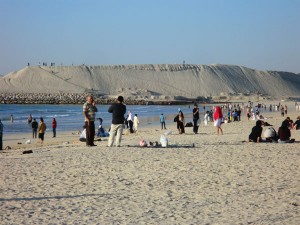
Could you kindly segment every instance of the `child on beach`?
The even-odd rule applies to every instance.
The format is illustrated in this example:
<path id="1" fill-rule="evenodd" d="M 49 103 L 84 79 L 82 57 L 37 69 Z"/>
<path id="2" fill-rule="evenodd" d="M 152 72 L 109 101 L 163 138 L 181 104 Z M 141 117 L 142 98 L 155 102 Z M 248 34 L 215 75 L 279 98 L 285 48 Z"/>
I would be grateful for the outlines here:
<path id="1" fill-rule="evenodd" d="M 160 117 L 161 129 L 166 129 L 165 121 L 165 117 L 163 113 L 161 113 Z"/>
<path id="2" fill-rule="evenodd" d="M 300 130 L 300 116 L 298 116 L 297 119 L 293 124 L 293 126 L 294 126 L 296 130 Z"/>

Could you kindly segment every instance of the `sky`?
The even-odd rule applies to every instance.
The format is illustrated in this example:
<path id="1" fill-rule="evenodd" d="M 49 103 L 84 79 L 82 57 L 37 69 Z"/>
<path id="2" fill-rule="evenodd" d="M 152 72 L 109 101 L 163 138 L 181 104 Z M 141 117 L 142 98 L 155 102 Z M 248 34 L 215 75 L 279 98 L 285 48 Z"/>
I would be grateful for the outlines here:
<path id="1" fill-rule="evenodd" d="M 184 62 L 188 64 L 223 64 L 245 66 L 253 69 L 283 71 L 300 73 L 300 0 L 104 0 L 0 0 L 0 74 L 4 75 L 11 72 L 24 68 L 27 64 L 34 65 L 45 62 L 49 65 L 52 61 L 57 65 L 107 65 L 140 64 L 180 64 Z"/>

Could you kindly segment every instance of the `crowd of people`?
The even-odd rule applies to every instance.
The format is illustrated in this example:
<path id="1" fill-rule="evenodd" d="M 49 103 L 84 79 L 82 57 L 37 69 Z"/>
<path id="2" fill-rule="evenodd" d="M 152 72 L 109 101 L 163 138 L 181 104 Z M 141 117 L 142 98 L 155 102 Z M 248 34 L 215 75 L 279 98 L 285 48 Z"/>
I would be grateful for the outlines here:
<path id="1" fill-rule="evenodd" d="M 204 125 L 207 126 L 209 122 L 213 122 L 217 135 L 223 135 L 222 123 L 240 122 L 242 112 L 244 112 L 248 119 L 255 120 L 256 124 L 251 131 L 248 140 L 250 142 L 267 142 L 290 143 L 296 141 L 291 136 L 291 129 L 300 130 L 300 116 L 298 116 L 295 122 L 288 117 L 285 118 L 277 131 L 272 127 L 267 127 L 263 134 L 263 128 L 270 125 L 265 120 L 266 118 L 261 114 L 262 110 L 267 111 L 279 111 L 283 117 L 288 114 L 288 107 L 279 103 L 278 105 L 269 105 L 269 108 L 264 104 L 258 104 L 254 106 L 252 101 L 247 103 L 237 104 L 228 103 L 218 106 L 211 107 L 210 111 L 205 109 L 205 104 L 203 108 L 204 114 Z M 91 147 L 96 146 L 94 143 L 95 136 L 102 137 L 109 137 L 107 146 L 112 147 L 115 143 L 115 146 L 120 146 L 122 138 L 123 131 L 126 126 L 130 134 L 138 132 L 139 120 L 138 115 L 128 111 L 126 117 L 126 106 L 124 103 L 124 99 L 121 95 L 116 99 L 116 103 L 112 104 L 107 111 L 112 114 L 112 121 L 108 132 L 105 131 L 102 125 L 102 119 L 98 118 L 100 122 L 99 128 L 97 134 L 95 131 L 95 126 L 96 114 L 98 110 L 92 96 L 90 94 L 83 106 L 84 124 L 84 139 L 86 146 Z M 183 112 L 179 107 L 178 112 L 174 119 L 179 134 L 185 134 L 185 127 L 193 127 L 193 133 L 198 134 L 200 122 L 200 111 L 197 103 L 194 103 L 194 107 L 191 111 L 192 122 L 187 123 Z M 43 143 L 47 127 L 42 116 L 39 123 L 29 114 L 27 121 L 32 129 L 32 138 L 39 138 L 41 144 Z M 166 128 L 166 116 L 162 112 L 158 119 L 162 130 Z M 56 136 L 57 120 L 53 117 L 51 125 L 54 139 Z M 0 143 L 2 148 L 3 125 L 0 120 Z M 296 110 L 300 109 L 298 103 L 295 103 Z M 13 117 L 11 114 L 11 122 L 13 122 Z"/>
<path id="2" fill-rule="evenodd" d="M 276 130 L 272 127 L 268 127 L 263 134 L 263 129 L 265 122 L 261 120 L 257 120 L 255 126 L 253 127 L 251 132 L 249 136 L 249 142 L 256 142 L 256 143 L 260 142 L 264 142 L 285 143 L 291 143 L 295 142 L 295 138 L 291 138 L 291 130 L 296 129 L 296 130 L 300 130 L 300 116 L 298 116 L 296 121 L 294 122 L 288 117 L 282 121 L 281 126 L 279 127 L 277 133 Z M 262 135 L 262 133 L 264 137 L 266 139 L 263 139 Z"/>
<path id="3" fill-rule="evenodd" d="M 223 135 L 222 123 L 226 123 L 237 122 L 241 121 L 241 115 L 243 110 L 247 116 L 248 120 L 251 118 L 256 121 L 256 125 L 252 129 L 248 141 L 253 142 L 271 142 L 288 143 L 296 141 L 291 138 L 291 129 L 300 129 L 300 115 L 294 123 L 288 116 L 283 122 L 276 133 L 273 127 L 266 128 L 265 139 L 262 138 L 262 134 L 264 125 L 270 125 L 266 122 L 264 122 L 265 117 L 261 114 L 261 110 L 267 111 L 267 106 L 264 104 L 258 104 L 254 107 L 252 102 L 249 101 L 247 104 L 234 104 L 228 103 L 220 106 L 216 106 L 209 110 L 205 111 L 204 116 L 204 125 L 207 126 L 208 122 L 212 122 L 216 128 L 216 133 L 219 135 Z M 126 105 L 122 103 L 124 100 L 122 96 L 119 96 L 116 103 L 109 107 L 108 112 L 112 114 L 112 122 L 109 134 L 108 146 L 111 147 L 115 143 L 116 146 L 120 146 L 121 142 L 123 129 L 126 127 L 129 131 L 129 133 L 134 133 L 138 131 L 139 120 L 136 113 L 133 118 L 131 110 L 127 112 L 127 116 L 125 118 L 126 110 Z M 192 111 L 191 111 L 193 122 L 187 123 L 183 112 L 179 107 L 178 114 L 174 117 L 174 121 L 179 134 L 185 134 L 185 127 L 189 126 L 193 127 L 193 133 L 198 134 L 200 122 L 200 111 L 196 102 Z M 93 122 L 96 111 L 97 113 L 97 109 L 93 104 L 92 96 L 89 96 L 86 104 L 91 104 L 94 106 L 90 108 L 91 112 L 87 114 L 87 107 L 84 105 L 84 110 L 85 120 Z M 287 115 L 287 105 L 284 106 L 279 103 L 278 105 L 269 105 L 269 111 L 283 109 L 283 115 Z M 166 128 L 166 117 L 162 112 L 159 118 L 159 120 L 162 130 Z M 89 141 L 87 136 L 87 146 L 95 146 L 92 141 Z M 94 130 L 89 132 L 94 134 Z M 91 128 L 95 129 L 93 125 Z"/>

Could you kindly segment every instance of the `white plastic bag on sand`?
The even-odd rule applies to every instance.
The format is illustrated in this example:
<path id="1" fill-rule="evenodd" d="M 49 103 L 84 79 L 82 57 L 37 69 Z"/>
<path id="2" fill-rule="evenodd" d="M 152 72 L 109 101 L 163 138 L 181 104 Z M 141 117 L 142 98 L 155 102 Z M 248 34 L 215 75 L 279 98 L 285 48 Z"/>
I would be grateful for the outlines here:
<path id="1" fill-rule="evenodd" d="M 167 147 L 168 145 L 168 140 L 166 136 L 162 135 L 161 134 L 160 141 L 162 147 Z"/>
<path id="2" fill-rule="evenodd" d="M 81 142 L 85 142 L 86 140 L 86 129 L 84 129 L 80 135 L 79 141 L 80 140 Z"/>
<path id="3" fill-rule="evenodd" d="M 25 144 L 31 144 L 31 140 L 30 139 L 26 141 Z"/>

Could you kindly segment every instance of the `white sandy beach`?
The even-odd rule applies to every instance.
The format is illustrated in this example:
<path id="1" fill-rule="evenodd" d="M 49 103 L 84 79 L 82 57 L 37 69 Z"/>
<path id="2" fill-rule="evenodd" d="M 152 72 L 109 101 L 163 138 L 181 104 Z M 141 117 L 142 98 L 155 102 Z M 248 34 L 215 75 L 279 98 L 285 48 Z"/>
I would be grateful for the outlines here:
<path id="1" fill-rule="evenodd" d="M 262 143 L 244 143 L 256 121 L 246 120 L 244 113 L 241 122 L 223 124 L 224 135 L 218 136 L 211 121 L 206 127 L 201 123 L 198 135 L 193 134 L 192 128 L 186 128 L 186 134 L 178 135 L 173 122 L 166 126 L 174 132 L 168 136 L 169 148 L 142 148 L 137 145 L 142 138 L 148 141 L 158 141 L 162 133 L 159 124 L 150 126 L 141 125 L 138 134 L 123 135 L 122 147 L 107 148 L 107 138 L 102 138 L 94 148 L 87 148 L 84 143 L 78 141 L 78 135 L 70 132 L 59 134 L 57 138 L 51 138 L 51 132 L 47 133 L 43 146 L 34 142 L 29 145 L 23 144 L 30 135 L 4 137 L 4 146 L 11 145 L 12 149 L 3 151 L 0 155 L 1 182 L 0 187 L 0 224 L 290 224 L 300 224 L 300 131 L 292 130 L 292 138 L 296 138 L 296 143 L 290 144 Z M 279 112 L 271 115 L 267 112 L 261 113 L 268 118 L 268 122 L 277 130 L 283 119 Z M 291 108 L 288 114 L 294 121 L 300 113 Z M 33 150 L 33 154 L 21 154 L 25 150 Z"/>

